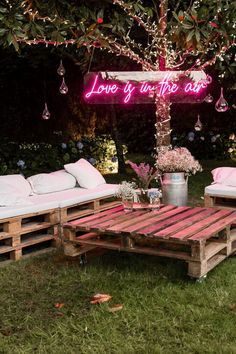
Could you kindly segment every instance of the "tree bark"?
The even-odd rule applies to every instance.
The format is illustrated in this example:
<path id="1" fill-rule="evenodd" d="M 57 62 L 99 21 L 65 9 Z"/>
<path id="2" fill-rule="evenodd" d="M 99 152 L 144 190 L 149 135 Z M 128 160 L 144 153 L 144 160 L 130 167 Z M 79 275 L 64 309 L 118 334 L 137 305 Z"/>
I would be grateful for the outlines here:
<path id="1" fill-rule="evenodd" d="M 156 133 L 157 153 L 161 146 L 170 146 L 170 100 L 168 95 L 164 97 L 156 97 L 156 129 L 157 131 Z M 159 7 L 159 27 L 160 33 L 163 39 L 162 44 L 162 49 L 158 55 L 157 53 L 157 59 L 160 72 L 166 70 L 166 58 L 167 54 L 166 49 L 166 45 L 164 39 L 166 33 L 167 23 L 167 18 L 168 0 L 161 0 Z"/>

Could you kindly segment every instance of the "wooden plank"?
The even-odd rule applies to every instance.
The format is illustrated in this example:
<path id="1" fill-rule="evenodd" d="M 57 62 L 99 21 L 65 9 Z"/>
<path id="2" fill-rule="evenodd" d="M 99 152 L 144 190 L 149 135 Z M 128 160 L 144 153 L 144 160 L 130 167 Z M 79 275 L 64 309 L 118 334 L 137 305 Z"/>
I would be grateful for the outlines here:
<path id="1" fill-rule="evenodd" d="M 32 217 L 41 215 L 48 214 L 54 212 L 59 212 L 59 208 L 52 208 L 54 209 L 49 209 L 37 212 L 31 213 L 20 215 L 16 217 L 10 217 L 2 219 L 0 223 L 4 223 L 13 221 L 14 220 L 23 219 Z"/>
<path id="2" fill-rule="evenodd" d="M 133 225 L 129 226 L 123 228 L 122 233 L 130 233 L 135 235 L 135 234 L 139 233 L 139 230 L 151 224 L 156 223 L 160 221 L 168 218 L 177 213 L 176 209 L 178 208 L 175 206 L 169 206 L 164 208 L 157 211 L 153 211 L 148 213 L 146 219 L 140 222 Z M 183 207 L 185 211 L 185 209 L 189 209 L 189 207 Z"/>
<path id="3" fill-rule="evenodd" d="M 112 226 L 114 226 L 118 224 L 118 228 L 121 224 L 128 222 L 129 223 L 133 220 L 134 220 L 139 216 L 144 214 L 146 215 L 151 213 L 149 211 L 139 210 L 140 211 L 131 212 L 133 211 L 124 212 L 120 215 L 116 214 L 116 216 L 114 216 L 114 218 L 110 216 L 109 219 L 104 221 L 100 223 L 94 223 L 88 227 L 92 230 L 96 230 L 105 231 L 109 232 L 111 230 Z M 122 232 L 122 229 L 119 231 Z"/>
<path id="4" fill-rule="evenodd" d="M 20 233 L 22 234 L 29 233 L 34 231 L 38 231 L 38 230 L 46 228 L 51 227 L 52 224 L 49 222 L 29 222 L 29 223 L 22 225 L 22 227 Z"/>
<path id="5" fill-rule="evenodd" d="M 232 214 L 232 210 L 217 210 L 214 214 L 207 217 L 203 220 L 201 220 L 188 227 L 185 228 L 185 229 L 175 233 L 175 234 L 171 236 L 171 239 L 179 239 L 183 240 L 184 239 L 188 240 L 192 238 L 190 237 L 194 235 L 198 232 L 204 229 L 208 226 L 215 223 L 216 221 L 224 218 L 230 214 Z"/>
<path id="6" fill-rule="evenodd" d="M 168 226 L 175 224 L 178 220 L 182 220 L 194 214 L 198 213 L 200 208 L 195 208 L 193 209 L 189 207 L 178 207 L 178 208 L 174 214 L 170 217 L 164 218 L 160 218 L 156 219 L 156 223 L 154 220 L 154 224 L 150 226 L 149 225 L 146 227 L 141 229 L 136 233 L 142 235 L 154 237 L 153 233 L 156 233 L 159 229 L 159 231 L 163 229 Z M 156 238 L 157 234 L 155 234 Z M 165 215 L 168 214 L 167 212 Z"/>
<path id="7" fill-rule="evenodd" d="M 142 221 L 147 220 L 148 217 L 152 217 L 154 215 L 149 212 L 151 211 L 146 211 L 148 212 L 143 212 L 138 216 L 133 217 L 133 215 L 130 215 L 129 219 L 127 220 L 112 226 L 109 226 L 107 230 L 107 231 L 111 231 L 116 233 L 122 231 L 127 227 L 129 227 L 137 224 Z"/>
<path id="8" fill-rule="evenodd" d="M 212 242 L 207 245 L 206 244 L 205 251 L 205 257 L 207 260 L 213 257 L 214 255 L 218 253 L 225 248 L 226 248 L 226 244 L 219 242 Z"/>
<path id="9" fill-rule="evenodd" d="M 15 249 L 11 246 L 0 246 L 0 254 L 8 253 L 9 252 L 14 250 Z"/>
<path id="10" fill-rule="evenodd" d="M 163 213 L 163 207 L 162 211 L 158 210 L 152 210 L 154 211 L 146 210 L 147 211 L 143 210 L 142 211 L 138 217 L 137 215 L 139 214 L 131 214 L 129 218 L 129 219 L 115 225 L 111 226 L 109 226 L 106 230 L 110 232 L 115 232 L 115 233 L 119 232 L 123 232 L 128 227 L 135 225 L 137 225 L 142 221 L 149 220 L 147 219 L 152 218 Z"/>
<path id="11" fill-rule="evenodd" d="M 25 247 L 40 243 L 47 241 L 52 240 L 55 238 L 51 235 L 45 234 L 47 235 L 38 235 L 31 238 L 26 239 L 28 240 L 23 240 L 20 245 L 22 248 Z"/>
<path id="12" fill-rule="evenodd" d="M 204 240 L 209 238 L 222 230 L 236 220 L 236 212 L 233 212 L 233 215 L 229 215 L 225 217 L 225 218 L 213 223 L 211 226 L 209 226 L 194 234 L 192 237 L 188 238 L 188 240 L 195 241 L 200 240 Z"/>
<path id="13" fill-rule="evenodd" d="M 75 240 L 84 240 L 91 239 L 98 236 L 98 234 L 93 232 L 89 232 L 91 233 L 86 233 L 86 234 L 75 237 Z"/>
<path id="14" fill-rule="evenodd" d="M 173 218 L 173 222 L 171 222 L 171 226 L 166 225 L 166 227 L 160 231 L 154 234 L 154 236 L 157 236 L 163 238 L 175 237 L 175 235 L 177 232 L 182 230 L 189 226 L 193 225 L 194 223 L 204 219 L 206 217 L 215 213 L 217 211 L 213 209 L 195 208 L 191 211 L 196 211 L 196 213 L 190 213 L 190 211 L 187 211 L 187 212 L 180 215 L 180 216 L 184 214 L 186 215 L 186 219 L 185 217 L 183 221 L 182 219 L 184 218 L 179 218 L 179 221 L 176 216 Z"/>
<path id="15" fill-rule="evenodd" d="M 132 213 L 132 211 L 124 212 L 124 210 L 120 211 L 115 214 L 116 215 L 110 214 L 102 217 L 102 218 L 90 221 L 80 225 L 79 228 L 81 230 L 88 230 L 101 229 L 103 224 L 106 226 L 118 219 L 122 220 L 122 218 L 128 218 L 130 213 Z"/>
<path id="16" fill-rule="evenodd" d="M 96 214 L 93 214 L 91 215 L 78 220 L 75 220 L 68 223 L 65 223 L 63 226 L 74 228 L 75 228 L 80 225 L 90 221 L 93 220 L 100 218 L 104 216 L 118 212 L 124 209 L 123 206 L 123 205 L 118 206 L 118 207 L 107 210 L 104 211 Z"/>
<path id="17" fill-rule="evenodd" d="M 7 238 L 11 238 L 12 237 L 12 233 L 11 235 L 7 232 L 0 232 L 0 240 L 7 239 Z"/>
<path id="18" fill-rule="evenodd" d="M 124 247 L 121 243 L 104 241 L 105 240 L 82 240 L 81 244 L 91 245 L 108 249 L 116 250 L 121 251 L 126 251 L 128 252 L 144 254 L 160 256 L 171 258 L 180 259 L 187 261 L 191 260 L 192 259 L 190 255 L 186 252 L 180 251 L 174 251 L 166 249 L 161 248 L 159 249 L 152 247 L 140 247 L 136 245 L 132 247 Z M 79 240 L 78 242 L 79 244 L 81 242 Z"/>

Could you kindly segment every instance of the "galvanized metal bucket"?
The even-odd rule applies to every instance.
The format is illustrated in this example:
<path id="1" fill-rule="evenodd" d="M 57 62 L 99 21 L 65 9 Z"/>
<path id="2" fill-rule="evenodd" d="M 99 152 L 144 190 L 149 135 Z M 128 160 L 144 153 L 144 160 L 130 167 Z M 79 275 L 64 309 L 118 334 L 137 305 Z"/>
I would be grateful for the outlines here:
<path id="1" fill-rule="evenodd" d="M 165 204 L 170 204 L 178 206 L 182 206 L 187 205 L 188 195 L 188 177 L 185 177 L 185 176 L 184 172 L 175 172 L 171 173 L 164 173 L 162 177 L 161 176 L 162 194 L 162 202 Z"/>

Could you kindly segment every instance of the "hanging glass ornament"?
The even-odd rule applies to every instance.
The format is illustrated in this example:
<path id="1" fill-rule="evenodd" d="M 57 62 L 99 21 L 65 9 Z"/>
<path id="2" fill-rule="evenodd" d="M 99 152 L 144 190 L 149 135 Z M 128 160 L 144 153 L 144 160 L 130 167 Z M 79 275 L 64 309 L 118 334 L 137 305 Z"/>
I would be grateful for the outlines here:
<path id="1" fill-rule="evenodd" d="M 205 97 L 204 101 L 207 103 L 212 103 L 213 101 L 213 97 L 210 93 Z"/>
<path id="2" fill-rule="evenodd" d="M 202 124 L 200 120 L 200 115 L 198 115 L 198 117 L 197 121 L 194 126 L 194 129 L 197 131 L 201 131 L 202 129 Z"/>
<path id="3" fill-rule="evenodd" d="M 223 87 L 221 87 L 221 92 L 220 97 L 216 103 L 215 105 L 215 109 L 219 112 L 225 112 L 229 109 L 228 104 L 223 95 Z"/>
<path id="4" fill-rule="evenodd" d="M 61 87 L 60 85 L 59 92 L 62 94 L 67 94 L 68 90 L 68 88 L 65 82 L 64 78 L 63 76 Z"/>
<path id="5" fill-rule="evenodd" d="M 42 115 L 42 119 L 46 120 L 50 119 L 50 113 L 47 106 L 47 104 L 45 101 L 45 105 Z"/>
<path id="6" fill-rule="evenodd" d="M 57 74 L 61 76 L 63 76 L 65 73 L 65 69 L 63 65 L 62 60 L 60 60 L 60 64 L 57 70 Z"/>

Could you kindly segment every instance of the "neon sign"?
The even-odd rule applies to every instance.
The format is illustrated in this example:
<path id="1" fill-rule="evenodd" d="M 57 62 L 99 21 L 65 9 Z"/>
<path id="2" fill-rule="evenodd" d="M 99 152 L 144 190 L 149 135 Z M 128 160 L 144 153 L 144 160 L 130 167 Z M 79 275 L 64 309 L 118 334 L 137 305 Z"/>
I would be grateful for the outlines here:
<path id="1" fill-rule="evenodd" d="M 169 96 L 171 101 L 181 103 L 195 102 L 197 103 L 203 101 L 206 94 L 204 91 L 211 82 L 213 80 L 202 71 L 193 71 L 189 72 L 177 71 L 161 71 L 159 72 L 107 72 L 87 73 L 84 80 L 85 84 L 84 98 L 87 103 L 97 104 L 116 103 L 154 103 L 156 96 L 162 97 Z"/>

